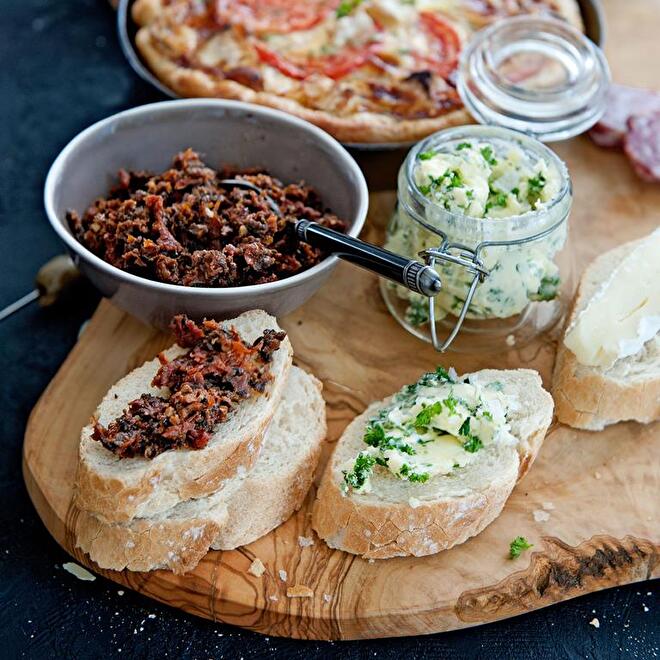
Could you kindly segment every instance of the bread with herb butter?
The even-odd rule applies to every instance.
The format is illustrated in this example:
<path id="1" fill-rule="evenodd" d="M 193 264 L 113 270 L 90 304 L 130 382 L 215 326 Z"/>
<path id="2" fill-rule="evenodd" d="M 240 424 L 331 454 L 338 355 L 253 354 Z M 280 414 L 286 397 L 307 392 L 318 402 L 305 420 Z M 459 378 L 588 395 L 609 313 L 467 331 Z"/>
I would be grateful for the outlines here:
<path id="1" fill-rule="evenodd" d="M 145 571 L 164 568 L 181 574 L 193 569 L 209 549 L 232 549 L 251 542 L 264 535 L 289 518 L 302 504 L 312 482 L 326 432 L 325 404 L 321 394 L 321 382 L 294 366 L 290 371 L 282 400 L 265 435 L 263 445 L 253 469 L 249 472 L 238 474 L 227 480 L 220 491 L 208 497 L 182 502 L 169 510 L 148 518 L 137 518 L 127 523 L 106 524 L 90 513 L 79 512 L 75 525 L 76 545 L 89 555 L 100 567 L 104 569 Z"/>
<path id="2" fill-rule="evenodd" d="M 76 506 L 108 522 L 125 522 L 136 517 L 153 516 L 189 499 L 203 497 L 217 491 L 225 480 L 242 470 L 248 470 L 257 458 L 263 435 L 281 399 L 292 362 L 292 349 L 289 339 L 285 338 L 274 353 L 269 368 L 272 378 L 263 394 L 241 402 L 225 422 L 220 423 L 204 449 L 182 449 L 166 451 L 151 459 L 142 457 L 120 458 L 92 438 L 93 424 L 86 426 L 81 433 L 76 493 Z M 129 403 L 145 393 L 165 394 L 150 384 L 160 365 L 157 358 L 142 365 L 117 382 L 108 392 L 94 415 L 105 426 L 121 415 Z M 275 318 L 260 310 L 252 310 L 223 323 L 235 327 L 243 340 L 251 343 L 267 329 L 280 329 Z M 185 353 L 187 349 L 175 345 L 164 352 L 168 360 Z"/>
<path id="3" fill-rule="evenodd" d="M 388 469 L 377 465 L 372 472 L 369 492 L 356 492 L 345 487 L 344 473 L 357 454 L 365 449 L 365 431 L 382 410 L 393 401 L 392 397 L 373 404 L 349 425 L 340 439 L 323 476 L 314 506 L 312 525 L 329 546 L 369 558 L 383 559 L 401 556 L 421 556 L 433 554 L 461 543 L 477 534 L 498 516 L 517 481 L 527 472 L 539 450 L 552 417 L 552 398 L 542 387 L 540 375 L 531 369 L 512 370 L 484 370 L 465 376 L 480 388 L 497 386 L 506 405 L 506 433 L 503 440 L 483 445 L 466 465 L 455 467 L 447 474 L 438 474 L 423 482 L 413 482 L 397 477 Z"/>
<path id="4" fill-rule="evenodd" d="M 660 334 L 656 333 L 633 354 L 617 360 L 609 367 L 589 366 L 581 364 L 573 351 L 568 348 L 563 341 L 559 342 L 553 377 L 553 395 L 559 421 L 576 428 L 591 430 L 601 430 L 607 425 L 627 420 L 649 423 L 660 418 Z M 587 267 L 581 279 L 567 322 L 567 330 L 571 329 L 580 314 L 593 299 L 597 304 L 604 283 L 613 275 L 617 277 L 616 270 L 629 255 L 645 241 L 660 239 L 660 229 L 647 238 L 625 244 L 599 256 Z M 630 295 L 636 295 L 642 285 L 638 277 L 633 276 L 628 288 Z M 660 260 L 660 251 L 655 250 L 655 261 Z"/>

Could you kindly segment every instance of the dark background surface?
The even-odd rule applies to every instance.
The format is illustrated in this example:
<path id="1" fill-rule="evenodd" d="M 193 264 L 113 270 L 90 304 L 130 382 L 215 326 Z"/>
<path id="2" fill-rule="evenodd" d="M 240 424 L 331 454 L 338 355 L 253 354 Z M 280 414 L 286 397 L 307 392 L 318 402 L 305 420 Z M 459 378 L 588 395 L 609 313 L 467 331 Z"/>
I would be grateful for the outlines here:
<path id="1" fill-rule="evenodd" d="M 31 408 L 75 342 L 79 326 L 92 314 L 99 296 L 88 287 L 66 306 L 43 310 L 34 304 L 0 324 L 0 441 L 0 657 L 60 658 L 113 657 L 259 658 L 272 656 L 310 658 L 440 658 L 657 658 L 660 653 L 660 588 L 657 582 L 638 584 L 594 594 L 511 620 L 467 630 L 416 638 L 340 643 L 303 642 L 263 636 L 199 619 L 148 600 L 101 578 L 85 583 L 61 569 L 68 557 L 49 536 L 30 503 L 21 478 L 21 448 L 24 429 Z M 80 130 L 109 114 L 160 98 L 135 76 L 124 61 L 115 36 L 113 12 L 104 0 L 0 0 L 0 308 L 29 291 L 37 267 L 62 249 L 47 224 L 42 207 L 42 185 L 49 166 L 62 147 Z M 600 628 L 588 624 L 597 616 Z"/>

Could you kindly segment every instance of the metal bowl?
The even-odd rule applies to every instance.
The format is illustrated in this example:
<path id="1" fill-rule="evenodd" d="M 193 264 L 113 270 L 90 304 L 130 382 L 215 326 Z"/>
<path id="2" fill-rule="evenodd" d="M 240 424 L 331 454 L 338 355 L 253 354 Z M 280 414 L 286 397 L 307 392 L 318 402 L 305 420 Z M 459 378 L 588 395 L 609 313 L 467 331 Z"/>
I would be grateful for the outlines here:
<path id="1" fill-rule="evenodd" d="M 117 11 L 117 28 L 121 48 L 130 65 L 139 77 L 157 89 L 168 98 L 180 98 L 177 94 L 158 79 L 143 61 L 135 45 L 135 36 L 137 28 L 131 17 L 131 8 L 134 0 L 119 0 Z M 585 35 L 602 48 L 605 35 L 605 28 L 604 15 L 600 0 L 577 0 L 585 27 Z M 405 153 L 416 141 L 408 142 L 376 143 L 343 143 L 354 152 L 363 150 L 368 152 L 401 151 L 402 157 L 398 160 L 399 164 Z"/>
<path id="2" fill-rule="evenodd" d="M 348 223 L 348 234 L 357 237 L 365 221 L 368 204 L 368 193 L 365 180 L 357 164 L 340 144 L 325 132 L 309 123 L 285 113 L 260 106 L 216 99 L 189 99 L 150 104 L 116 114 L 89 127 L 72 140 L 55 160 L 46 179 L 44 201 L 50 223 L 81 270 L 101 292 L 120 307 L 147 323 L 164 328 L 175 313 L 186 313 L 192 317 L 229 318 L 249 309 L 261 308 L 279 317 L 302 305 L 328 278 L 339 260 L 333 255 L 311 268 L 285 279 L 270 283 L 229 288 L 187 287 L 154 281 L 122 271 L 93 254 L 74 238 L 65 220 L 67 209 L 84 211 L 95 198 L 107 194 L 120 168 L 161 171 L 168 167 L 174 155 L 189 146 L 200 152 L 211 166 L 261 167 L 286 182 L 304 180 L 318 191 L 325 204 Z"/>

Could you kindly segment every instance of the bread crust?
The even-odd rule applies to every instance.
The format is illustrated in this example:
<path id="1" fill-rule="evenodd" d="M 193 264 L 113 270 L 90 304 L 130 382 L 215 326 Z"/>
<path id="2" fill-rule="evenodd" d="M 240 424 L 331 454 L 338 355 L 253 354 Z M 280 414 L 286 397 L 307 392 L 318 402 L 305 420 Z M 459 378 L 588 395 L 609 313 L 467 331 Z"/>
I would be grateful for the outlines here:
<path id="1" fill-rule="evenodd" d="M 281 110 L 317 125 L 342 142 L 372 144 L 406 143 L 416 141 L 445 128 L 472 123 L 473 120 L 465 108 L 458 108 L 438 117 L 413 119 L 399 119 L 385 114 L 369 113 L 356 113 L 350 116 L 342 117 L 326 111 L 311 109 L 284 95 L 258 91 L 234 81 L 218 78 L 204 72 L 180 66 L 163 56 L 152 42 L 148 27 L 158 16 L 163 9 L 161 0 L 137 0 L 133 7 L 133 18 L 140 27 L 135 38 L 136 44 L 145 61 L 156 76 L 178 95 L 184 97 L 215 97 L 253 103 Z M 574 0 L 556 0 L 557 13 L 579 29 L 583 29 L 578 7 Z"/>
<path id="2" fill-rule="evenodd" d="M 558 346 L 554 368 L 552 389 L 557 417 L 559 421 L 572 427 L 587 430 L 601 430 L 608 425 L 627 420 L 649 423 L 660 418 L 660 378 L 649 378 L 630 384 L 611 378 L 597 369 L 583 367 L 561 339 Z M 587 303 L 593 292 L 588 280 L 592 272 L 603 267 L 607 270 L 613 269 L 625 255 L 638 245 L 640 241 L 632 241 L 599 256 L 588 266 L 582 276 L 568 315 L 565 330 L 569 328 L 580 311 Z"/>
<path id="3" fill-rule="evenodd" d="M 313 509 L 312 526 L 328 545 L 369 559 L 385 559 L 403 556 L 423 556 L 436 553 L 462 543 L 479 533 L 498 517 L 515 485 L 527 472 L 538 454 L 552 417 L 550 395 L 546 392 L 549 410 L 542 425 L 526 438 L 522 438 L 510 464 L 480 491 L 472 491 L 461 497 L 449 497 L 413 507 L 407 502 L 372 504 L 360 499 L 360 495 L 346 496 L 341 490 L 333 455 L 325 470 Z M 354 424 L 363 427 L 372 412 L 371 408 L 353 421 L 344 433 L 349 434 Z"/>
<path id="4" fill-rule="evenodd" d="M 146 474 L 136 486 L 128 486 L 119 479 L 107 479 L 99 474 L 86 462 L 81 460 L 78 465 L 77 484 L 74 497 L 76 505 L 82 510 L 93 512 L 96 517 L 105 522 L 127 522 L 139 516 L 152 499 L 161 480 L 161 470 L 155 469 Z M 181 501 L 203 497 L 221 489 L 226 481 L 234 476 L 240 467 L 250 470 L 257 459 L 262 445 L 264 432 L 270 419 L 266 419 L 262 422 L 254 435 L 239 444 L 235 451 L 226 458 L 222 459 L 204 474 L 203 478 L 177 485 L 177 495 Z M 83 433 L 91 433 L 92 426 L 84 428 Z"/>
<path id="5" fill-rule="evenodd" d="M 104 470 L 96 463 L 88 450 L 91 443 L 105 456 L 112 457 L 108 450 L 98 449 L 91 437 L 92 425 L 82 429 L 75 494 L 76 507 L 91 513 L 104 522 L 125 522 L 137 517 L 145 517 L 169 509 L 179 502 L 208 495 L 222 488 L 223 482 L 236 474 L 239 469 L 249 470 L 257 459 L 265 431 L 280 402 L 292 362 L 292 349 L 289 339 L 285 338 L 278 349 L 280 373 L 259 399 L 264 403 L 258 422 L 249 423 L 240 436 L 210 442 L 208 446 L 200 450 L 180 450 L 164 453 L 149 461 L 141 457 L 118 459 L 119 471 Z M 257 330 L 266 324 L 278 328 L 274 318 L 257 309 L 226 322 L 235 325 L 240 332 L 245 329 Z M 157 367 L 155 359 L 130 373 L 125 379 L 136 378 L 145 392 Z M 108 392 L 98 409 L 112 407 L 114 400 L 113 390 L 122 389 L 122 380 Z M 131 474 L 130 467 L 143 466 L 136 478 Z M 215 434 L 223 433 L 225 426 L 221 425 Z"/>
<path id="6" fill-rule="evenodd" d="M 450 112 L 440 117 L 409 120 L 397 120 L 389 116 L 370 113 L 360 113 L 344 118 L 325 111 L 310 109 L 291 99 L 266 92 L 260 92 L 234 81 L 215 78 L 201 71 L 181 67 L 161 55 L 151 42 L 149 30 L 141 27 L 136 36 L 136 43 L 147 63 L 156 76 L 178 95 L 184 97 L 221 98 L 257 104 L 281 110 L 310 122 L 323 129 L 342 142 L 355 143 L 404 143 L 418 140 L 441 129 L 473 122 L 466 110 L 462 108 Z"/>
<path id="7" fill-rule="evenodd" d="M 87 511 L 77 510 L 74 519 L 75 544 L 103 569 L 143 571 L 167 569 L 181 575 L 193 569 L 210 548 L 229 550 L 256 540 L 284 522 L 301 507 L 313 481 L 327 427 L 321 381 L 293 367 L 289 376 L 303 386 L 285 393 L 281 406 L 291 406 L 291 396 L 298 396 L 297 403 L 309 409 L 308 417 L 299 425 L 307 436 L 294 438 L 298 447 L 289 466 L 266 479 L 250 474 L 227 485 L 227 496 L 214 497 L 213 504 L 205 514 L 188 515 L 189 511 L 150 518 L 136 518 L 125 523 L 107 523 Z M 266 430 L 262 454 L 269 454 L 269 445 L 280 426 L 285 426 L 288 410 L 278 410 L 272 423 L 276 431 Z"/>

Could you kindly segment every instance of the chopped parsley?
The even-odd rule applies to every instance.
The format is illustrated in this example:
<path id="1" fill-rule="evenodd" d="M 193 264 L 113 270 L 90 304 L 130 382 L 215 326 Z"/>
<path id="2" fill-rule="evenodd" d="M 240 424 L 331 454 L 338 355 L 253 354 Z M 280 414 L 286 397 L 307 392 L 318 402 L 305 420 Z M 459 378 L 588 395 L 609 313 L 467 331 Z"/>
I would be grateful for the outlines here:
<path id="1" fill-rule="evenodd" d="M 353 468 L 350 472 L 343 471 L 345 487 L 349 488 L 359 489 L 363 487 L 373 471 L 373 468 L 377 461 L 375 457 L 361 452 L 356 459 Z"/>
<path id="2" fill-rule="evenodd" d="M 429 321 L 429 308 L 428 301 L 426 298 L 421 300 L 412 300 L 406 311 L 406 320 L 412 325 L 417 327 L 426 323 Z"/>
<path id="3" fill-rule="evenodd" d="M 336 13 L 337 18 L 342 18 L 347 16 L 359 6 L 362 2 L 362 0 L 342 0 L 342 1 L 337 8 Z"/>
<path id="4" fill-rule="evenodd" d="M 418 431 L 425 432 L 427 431 L 432 418 L 438 415 L 442 410 L 442 403 L 438 401 L 430 405 L 424 407 L 417 415 L 414 422 L 414 426 Z"/>
<path id="5" fill-rule="evenodd" d="M 431 151 L 425 151 L 427 152 L 422 152 L 418 154 L 418 159 L 423 161 L 425 160 L 429 160 L 435 156 L 437 152 Z"/>
<path id="6" fill-rule="evenodd" d="M 449 411 L 450 416 L 457 414 L 456 407 L 459 402 L 457 398 L 452 395 L 443 400 L 442 403 Z"/>
<path id="7" fill-rule="evenodd" d="M 493 148 L 489 145 L 488 145 L 480 149 L 480 152 L 485 161 L 490 165 L 493 166 L 497 165 L 497 161 L 498 162 L 494 156 Z"/>
<path id="8" fill-rule="evenodd" d="M 456 151 L 460 151 L 464 149 L 468 149 L 471 148 L 472 145 L 470 143 L 466 142 L 460 142 L 456 147 Z"/>
<path id="9" fill-rule="evenodd" d="M 487 213 L 491 208 L 495 207 L 499 207 L 503 208 L 507 206 L 508 200 L 508 195 L 504 192 L 496 189 L 489 185 L 489 196 L 485 206 L 485 213 Z"/>
<path id="10" fill-rule="evenodd" d="M 531 207 L 535 208 L 536 203 L 540 200 L 543 189 L 547 182 L 544 174 L 540 172 L 536 177 L 530 177 L 528 180 L 528 185 L 527 200 Z"/>
<path id="11" fill-rule="evenodd" d="M 531 544 L 522 536 L 517 536 L 510 544 L 510 549 L 509 558 L 512 559 L 519 557 L 522 552 L 534 546 Z"/>
<path id="12" fill-rule="evenodd" d="M 387 436 L 384 429 L 380 424 L 371 422 L 367 427 L 365 434 L 363 438 L 364 442 L 370 446 L 378 448 L 382 450 L 396 450 L 409 455 L 416 454 L 411 445 L 405 442 L 400 438 Z"/>
<path id="13" fill-rule="evenodd" d="M 470 419 L 468 416 L 465 420 L 459 430 L 459 435 L 465 437 L 466 439 L 463 443 L 464 450 L 470 453 L 475 453 L 484 446 L 481 440 L 470 432 Z"/>
<path id="14" fill-rule="evenodd" d="M 439 189 L 442 192 L 446 192 L 454 188 L 461 187 L 464 185 L 460 172 L 455 169 L 449 169 L 442 174 L 442 175 L 435 177 L 429 174 L 429 183 L 418 185 L 418 188 L 423 195 L 428 196 L 431 192 Z M 449 200 L 445 200 L 445 206 L 447 206 Z"/>
<path id="15" fill-rule="evenodd" d="M 430 476 L 429 473 L 420 473 L 414 472 L 412 468 L 408 464 L 404 463 L 401 467 L 399 471 L 399 475 L 404 478 L 411 482 L 424 483 L 429 480 Z"/>
<path id="16" fill-rule="evenodd" d="M 435 374 L 441 381 L 445 382 L 449 382 L 453 383 L 455 381 L 446 369 L 439 365 L 436 369 Z"/>
<path id="17" fill-rule="evenodd" d="M 386 436 L 383 427 L 379 424 L 369 424 L 367 428 L 363 439 L 365 443 L 371 446 L 378 447 L 386 441 Z"/>
<path id="18" fill-rule="evenodd" d="M 557 297 L 559 290 L 560 278 L 557 276 L 543 276 L 537 293 L 531 295 L 530 298 L 536 301 L 547 301 L 552 300 Z"/>

